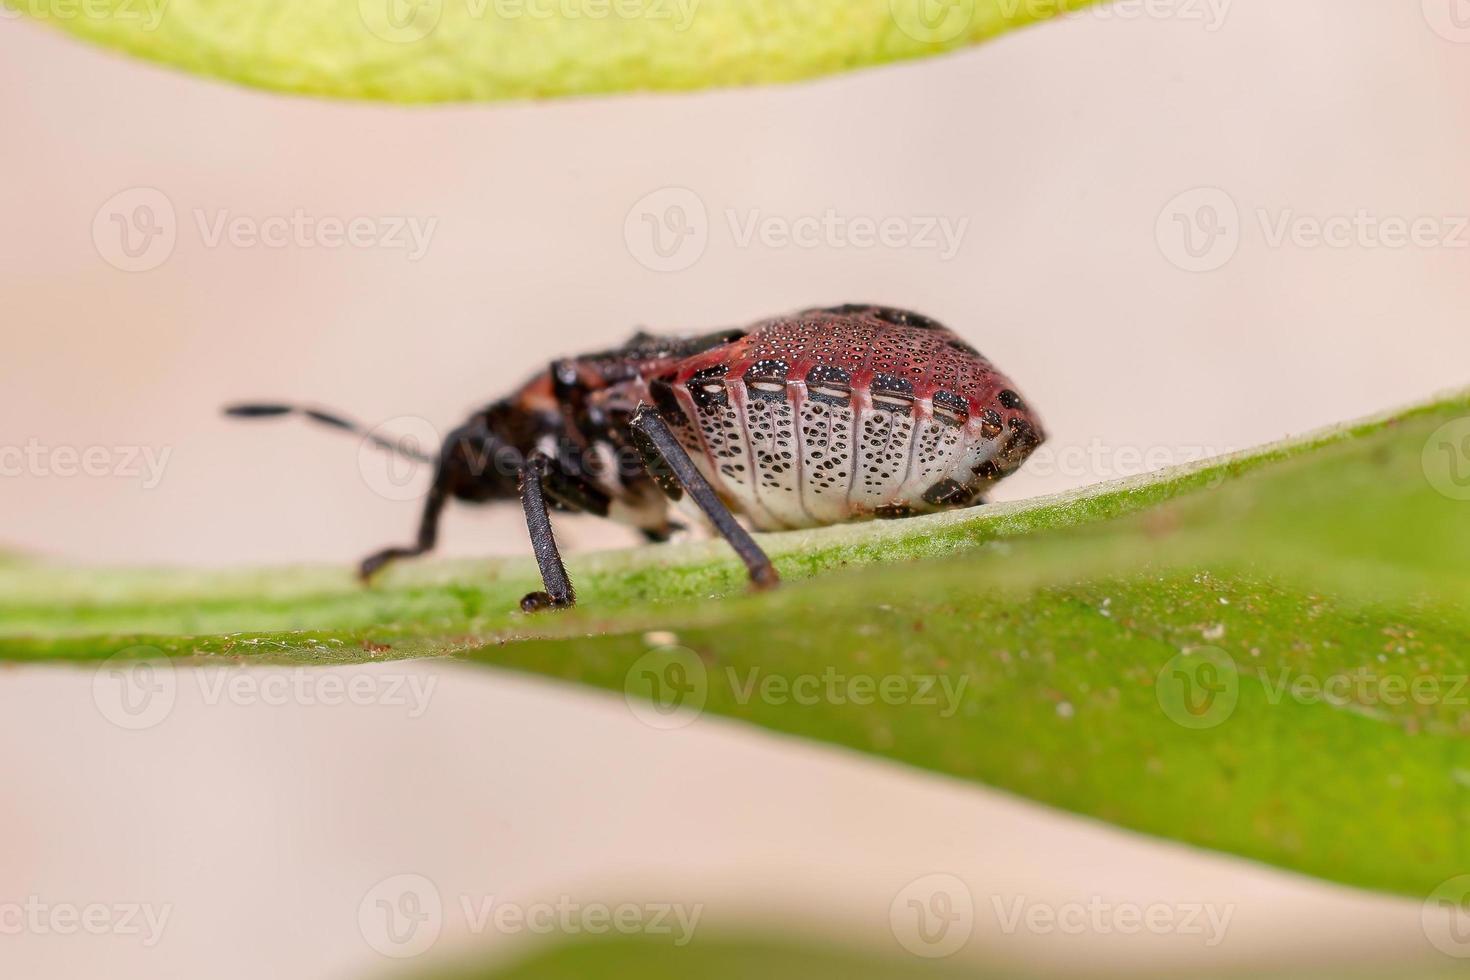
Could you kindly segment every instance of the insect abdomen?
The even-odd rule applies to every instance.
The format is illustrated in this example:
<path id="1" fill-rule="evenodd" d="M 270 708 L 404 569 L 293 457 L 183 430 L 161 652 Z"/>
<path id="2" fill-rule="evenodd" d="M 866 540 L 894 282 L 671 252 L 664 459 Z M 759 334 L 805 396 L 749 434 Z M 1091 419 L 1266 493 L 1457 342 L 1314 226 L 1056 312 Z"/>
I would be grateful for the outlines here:
<path id="1" fill-rule="evenodd" d="M 1041 439 L 1040 428 L 1004 377 L 949 331 L 913 314 L 865 307 L 860 311 L 823 311 L 761 325 L 742 340 L 693 360 L 673 389 L 690 421 L 680 438 L 717 488 L 760 529 L 806 527 L 874 517 L 945 509 L 972 504 L 989 485 L 1018 466 Z"/>

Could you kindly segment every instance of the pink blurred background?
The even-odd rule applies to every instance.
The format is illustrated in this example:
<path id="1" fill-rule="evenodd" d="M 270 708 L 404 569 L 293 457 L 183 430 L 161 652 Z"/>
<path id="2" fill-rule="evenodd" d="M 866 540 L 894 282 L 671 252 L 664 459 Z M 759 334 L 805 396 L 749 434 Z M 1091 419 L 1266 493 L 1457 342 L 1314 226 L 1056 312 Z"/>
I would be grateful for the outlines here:
<path id="1" fill-rule="evenodd" d="M 672 331 L 729 325 L 804 306 L 870 299 L 917 308 L 953 325 L 1015 377 L 1052 430 L 1051 451 L 1006 484 L 1000 497 L 1019 498 L 1276 438 L 1463 386 L 1470 353 L 1469 127 L 1470 13 L 1446 1 L 1181 2 L 1086 12 L 956 56 L 788 88 L 486 107 L 392 108 L 285 98 L 194 79 L 91 48 L 29 23 L 0 19 L 0 130 L 4 135 L 0 288 L 5 298 L 1 447 L 35 449 L 0 480 L 0 546 L 76 562 L 211 564 L 350 560 L 411 535 L 425 473 L 395 478 L 352 441 L 297 425 L 230 426 L 217 407 L 238 398 L 303 398 L 407 430 L 442 429 L 559 354 L 620 342 L 636 326 Z M 358 932 L 357 901 L 376 880 L 409 870 L 432 876 L 446 895 L 695 889 L 725 922 L 823 920 L 838 934 L 882 932 L 895 888 L 937 868 L 1005 894 L 1216 898 L 1240 908 L 1228 942 L 1211 949 L 1145 938 L 989 935 L 977 958 L 1043 966 L 1187 971 L 1289 961 L 1328 965 L 1428 955 L 1416 903 L 1340 889 L 1126 835 L 991 794 L 710 722 L 673 737 L 646 731 L 616 700 L 439 665 L 412 665 L 441 682 L 432 710 L 415 721 L 311 704 L 226 711 L 184 697 L 163 726 L 125 733 L 96 716 L 86 674 L 18 668 L 0 685 L 7 791 L 0 878 L 10 895 L 154 896 L 179 906 L 165 941 L 148 950 L 117 937 L 4 936 L 0 953 L 11 976 L 358 976 L 385 963 Z M 299 212 L 312 221 L 365 219 L 374 239 L 409 217 L 432 229 L 422 256 L 396 246 L 209 244 L 221 218 L 251 226 Z M 753 216 L 785 229 L 827 214 L 892 223 L 907 244 L 869 247 L 840 236 L 811 247 L 739 239 Z M 514 510 L 450 513 L 446 554 L 524 553 L 525 534 Z M 582 519 L 565 533 L 573 548 L 626 544 L 624 533 Z M 924 245 L 929 218 L 963 231 L 954 255 Z M 68 450 L 93 450 L 104 475 L 63 477 Z M 693 233 L 660 258 L 644 218 Z M 1312 227 L 1333 218 L 1353 222 L 1342 247 L 1312 243 Z M 1417 221 L 1427 244 L 1390 247 L 1395 227 Z M 115 215 L 148 243 L 128 256 Z M 136 467 L 146 453 L 162 467 L 156 482 Z"/>

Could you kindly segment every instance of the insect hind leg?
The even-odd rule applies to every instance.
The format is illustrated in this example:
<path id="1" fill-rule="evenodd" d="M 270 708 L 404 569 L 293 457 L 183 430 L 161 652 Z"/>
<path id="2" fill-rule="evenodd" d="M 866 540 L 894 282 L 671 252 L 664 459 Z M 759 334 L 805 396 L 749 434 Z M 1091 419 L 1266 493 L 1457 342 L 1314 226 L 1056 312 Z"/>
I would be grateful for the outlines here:
<path id="1" fill-rule="evenodd" d="M 629 423 L 635 442 L 650 474 L 672 499 L 678 500 L 686 491 L 748 568 L 751 584 L 757 588 L 770 588 L 779 583 L 779 577 L 770 559 L 730 511 L 695 465 L 663 418 L 653 408 L 642 406 Z"/>

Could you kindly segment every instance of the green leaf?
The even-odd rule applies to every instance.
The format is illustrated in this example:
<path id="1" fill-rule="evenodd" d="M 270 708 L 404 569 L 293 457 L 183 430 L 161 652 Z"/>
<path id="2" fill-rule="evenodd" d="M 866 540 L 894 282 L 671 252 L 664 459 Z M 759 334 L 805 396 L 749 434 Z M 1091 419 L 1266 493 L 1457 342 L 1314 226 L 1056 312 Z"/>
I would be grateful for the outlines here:
<path id="1" fill-rule="evenodd" d="M 1251 857 L 1344 882 L 1422 895 L 1470 866 L 1470 626 L 1470 397 L 1462 397 L 1212 463 L 1046 499 L 947 515 L 764 537 L 788 583 L 772 594 L 743 595 L 738 566 L 717 542 L 581 557 L 573 565 L 585 606 L 573 614 L 528 618 L 509 610 L 535 580 L 528 561 L 405 566 L 377 590 L 354 589 L 345 569 L 213 574 L 46 569 L 0 570 L 0 657 L 93 660 L 141 642 L 169 655 L 329 663 L 439 653 L 610 689 L 654 725 L 718 714 L 1002 788 L 1131 828 Z M 662 696 L 663 714 L 640 696 Z"/>
<path id="2" fill-rule="evenodd" d="M 286 92 L 407 102 L 514 99 L 645 90 L 683 90 L 792 81 L 933 54 L 988 39 L 1004 31 L 1087 5 L 1087 0 L 417 0 L 5 0 L 10 6 L 89 40 L 196 73 Z"/>

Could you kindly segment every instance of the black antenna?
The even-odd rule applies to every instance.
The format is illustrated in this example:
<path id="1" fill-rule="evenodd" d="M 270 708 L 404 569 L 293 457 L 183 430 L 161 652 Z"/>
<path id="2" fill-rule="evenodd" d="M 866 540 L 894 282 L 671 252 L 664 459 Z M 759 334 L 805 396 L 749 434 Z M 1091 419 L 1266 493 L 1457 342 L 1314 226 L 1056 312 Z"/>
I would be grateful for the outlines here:
<path id="1" fill-rule="evenodd" d="M 426 454 L 402 443 L 370 431 L 359 423 L 336 414 L 314 408 L 279 404 L 241 404 L 226 407 L 223 412 L 227 417 L 253 419 L 300 415 L 318 423 L 358 435 L 376 446 L 407 458 L 430 464 L 438 463 L 437 457 Z"/>

